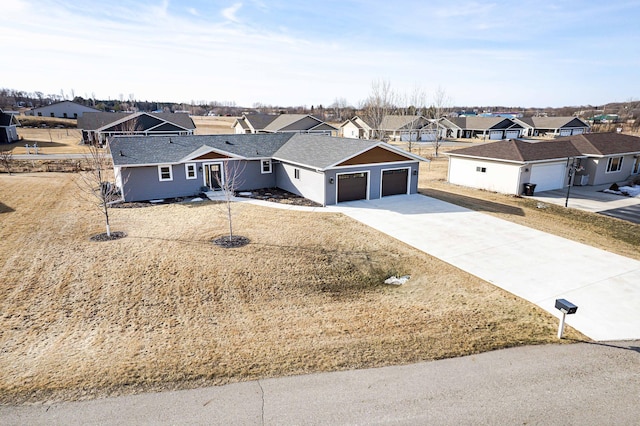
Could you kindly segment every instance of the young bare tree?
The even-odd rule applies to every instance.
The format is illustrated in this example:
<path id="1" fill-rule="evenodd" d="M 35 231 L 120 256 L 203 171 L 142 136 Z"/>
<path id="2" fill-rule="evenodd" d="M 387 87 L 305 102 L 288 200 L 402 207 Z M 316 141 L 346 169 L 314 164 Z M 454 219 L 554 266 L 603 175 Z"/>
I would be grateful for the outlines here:
<path id="1" fill-rule="evenodd" d="M 244 237 L 234 235 L 233 230 L 233 225 L 232 204 L 237 190 L 243 184 L 242 175 L 246 166 L 245 163 L 240 164 L 238 161 L 224 161 L 220 173 L 214 174 L 213 177 L 222 192 L 224 198 L 226 214 L 229 228 L 229 236 L 224 238 L 230 246 L 245 244 L 248 240 Z"/>
<path id="2" fill-rule="evenodd" d="M 12 151 L 0 151 L 0 163 L 5 169 L 9 175 L 12 175 L 12 171 L 11 167 L 13 160 L 13 155 Z"/>
<path id="3" fill-rule="evenodd" d="M 76 182 L 84 197 L 95 204 L 104 217 L 107 239 L 119 238 L 125 235 L 121 232 L 115 233 L 111 231 L 110 224 L 110 208 L 112 204 L 122 198 L 120 190 L 115 183 L 115 177 L 113 172 L 112 161 L 106 150 L 94 144 L 88 146 L 89 153 L 85 157 L 85 161 L 88 165 L 86 171 L 80 172 Z"/>
<path id="4" fill-rule="evenodd" d="M 434 148 L 435 152 L 435 157 L 438 157 L 439 149 L 442 144 L 443 140 L 442 136 L 438 128 L 438 123 L 440 119 L 444 116 L 448 114 L 450 107 L 451 101 L 445 90 L 441 86 L 435 91 L 432 104 L 435 122 L 436 124 L 436 137 L 433 143 Z"/>
<path id="5" fill-rule="evenodd" d="M 419 114 L 426 107 L 427 99 L 425 91 L 420 87 L 416 85 L 411 92 L 405 94 L 397 97 L 400 106 L 397 109 L 398 114 L 405 117 L 407 123 L 402 130 L 408 134 L 407 141 L 407 150 L 412 153 L 414 143 L 420 141 L 421 137 L 421 130 L 427 123 L 426 119 Z"/>
<path id="6" fill-rule="evenodd" d="M 369 96 L 365 101 L 362 107 L 364 120 L 372 127 L 374 134 L 374 138 L 381 139 L 384 135 L 384 131 L 380 127 L 383 117 L 392 113 L 396 100 L 396 96 L 394 92 L 391 88 L 390 82 L 386 80 L 373 80 L 371 87 L 371 92 Z"/>

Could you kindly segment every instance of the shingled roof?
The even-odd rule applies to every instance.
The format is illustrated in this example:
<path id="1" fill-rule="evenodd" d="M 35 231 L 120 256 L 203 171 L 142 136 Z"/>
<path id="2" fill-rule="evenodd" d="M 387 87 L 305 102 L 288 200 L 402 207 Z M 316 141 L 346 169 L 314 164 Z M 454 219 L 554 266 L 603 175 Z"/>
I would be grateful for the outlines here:
<path id="1" fill-rule="evenodd" d="M 611 132 L 605 133 L 591 133 L 571 136 L 558 138 L 554 141 L 569 141 L 584 154 L 598 156 L 629 154 L 640 153 L 640 137 Z"/>
<path id="2" fill-rule="evenodd" d="M 87 112 L 78 118 L 78 128 L 85 130 L 97 130 L 126 118 L 129 117 L 133 118 L 144 114 L 171 123 L 188 130 L 192 130 L 196 127 L 190 116 L 186 113 L 122 113 L 100 112 Z"/>
<path id="3" fill-rule="evenodd" d="M 514 139 L 511 139 L 478 145 L 460 149 L 449 152 L 448 155 L 492 159 L 497 159 L 505 161 L 522 163 L 536 161 L 541 161 L 582 156 L 581 152 L 569 141 L 562 141 L 558 140 L 541 142 L 530 142 Z"/>
<path id="4" fill-rule="evenodd" d="M 134 166 L 181 163 L 194 154 L 212 151 L 244 159 L 253 159 L 272 158 L 323 170 L 370 149 L 379 146 L 405 156 L 410 160 L 425 161 L 422 158 L 379 141 L 347 139 L 314 134 L 275 133 L 271 134 L 248 134 L 181 136 L 118 136 L 110 139 L 109 148 L 112 154 L 114 166 Z"/>

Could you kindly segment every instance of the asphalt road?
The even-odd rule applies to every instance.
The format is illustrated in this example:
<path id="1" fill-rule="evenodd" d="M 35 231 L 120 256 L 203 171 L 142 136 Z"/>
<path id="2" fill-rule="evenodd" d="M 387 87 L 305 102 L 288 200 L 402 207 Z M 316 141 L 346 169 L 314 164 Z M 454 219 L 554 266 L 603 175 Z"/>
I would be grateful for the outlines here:
<path id="1" fill-rule="evenodd" d="M 416 425 L 421 424 L 455 425 L 478 424 L 600 425 L 605 424 L 627 425 L 638 424 L 640 413 L 640 341 L 534 346 L 513 348 L 464 357 L 410 365 L 270 379 L 200 389 L 128 396 L 89 401 L 12 407 L 0 405 L 0 423 L 6 425 L 62 424 L 66 425 L 117 424 L 301 425 L 374 424 Z"/>

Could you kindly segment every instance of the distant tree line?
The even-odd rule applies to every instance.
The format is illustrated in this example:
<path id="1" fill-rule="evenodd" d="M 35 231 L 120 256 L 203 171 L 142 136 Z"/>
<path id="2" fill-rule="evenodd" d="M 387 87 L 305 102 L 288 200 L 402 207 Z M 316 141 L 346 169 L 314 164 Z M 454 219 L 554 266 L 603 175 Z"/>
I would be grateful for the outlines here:
<path id="1" fill-rule="evenodd" d="M 187 112 L 192 115 L 239 116 L 246 113 L 289 114 L 310 114 L 325 121 L 342 122 L 356 115 L 380 121 L 379 113 L 421 115 L 427 118 L 451 114 L 457 111 L 494 112 L 520 112 L 525 117 L 540 115 L 557 116 L 578 116 L 586 120 L 601 114 L 615 114 L 619 116 L 619 124 L 625 124 L 637 129 L 640 123 L 637 119 L 640 113 L 640 100 L 631 98 L 625 102 L 618 102 L 601 105 L 571 106 L 556 108 L 527 108 L 516 106 L 493 105 L 489 106 L 454 106 L 447 98 L 445 91 L 440 88 L 433 95 L 433 99 L 427 103 L 424 91 L 419 87 L 410 92 L 401 94 L 390 89 L 389 82 L 379 81 L 372 84 L 372 94 L 356 106 L 349 104 L 346 99 L 337 97 L 331 105 L 314 105 L 280 106 L 256 102 L 250 107 L 237 106 L 233 101 L 209 101 L 202 100 L 183 103 L 136 100 L 134 93 L 127 96 L 120 94 L 117 99 L 96 99 L 95 94 L 80 96 L 73 90 L 67 93 L 61 90 L 59 94 L 47 94 L 38 91 L 30 92 L 0 87 L 0 108 L 7 110 L 35 108 L 66 100 L 95 108 L 101 111 L 118 112 Z"/>

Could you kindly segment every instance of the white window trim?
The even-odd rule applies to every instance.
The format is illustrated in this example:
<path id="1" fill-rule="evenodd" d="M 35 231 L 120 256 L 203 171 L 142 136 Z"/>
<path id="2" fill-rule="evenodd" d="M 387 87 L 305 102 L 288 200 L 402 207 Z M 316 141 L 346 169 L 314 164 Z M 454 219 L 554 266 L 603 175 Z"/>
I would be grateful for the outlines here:
<path id="1" fill-rule="evenodd" d="M 294 168 L 294 179 L 298 179 L 299 181 L 300 177 L 300 169 L 298 168 Z"/>
<path id="2" fill-rule="evenodd" d="M 623 164 L 624 156 L 619 156 L 615 157 L 609 157 L 607 161 L 606 172 L 607 173 L 617 173 L 621 171 L 622 169 Z M 620 160 L 618 164 L 618 168 L 615 170 L 610 170 L 611 165 L 614 158 L 619 158 Z"/>
<path id="3" fill-rule="evenodd" d="M 197 179 L 197 171 L 196 164 L 194 163 L 188 163 L 186 164 L 185 165 L 185 176 L 187 180 L 193 180 Z M 191 167 L 193 170 L 193 176 L 189 176 L 189 173 Z"/>
<path id="4" fill-rule="evenodd" d="M 265 160 L 261 160 L 260 165 L 261 173 L 264 174 L 268 174 L 272 173 L 272 163 L 271 159 L 267 159 Z M 269 164 L 268 165 L 268 171 L 265 171 L 264 168 L 265 163 Z"/>
<path id="5" fill-rule="evenodd" d="M 640 157 L 636 156 L 634 158 L 634 162 L 632 166 L 632 169 L 631 174 L 639 174 L 640 172 Z"/>
<path id="6" fill-rule="evenodd" d="M 173 179 L 172 165 L 158 165 L 158 173 L 159 181 L 172 181 Z M 169 169 L 169 178 L 163 178 L 162 175 L 162 169 L 168 167 Z"/>

